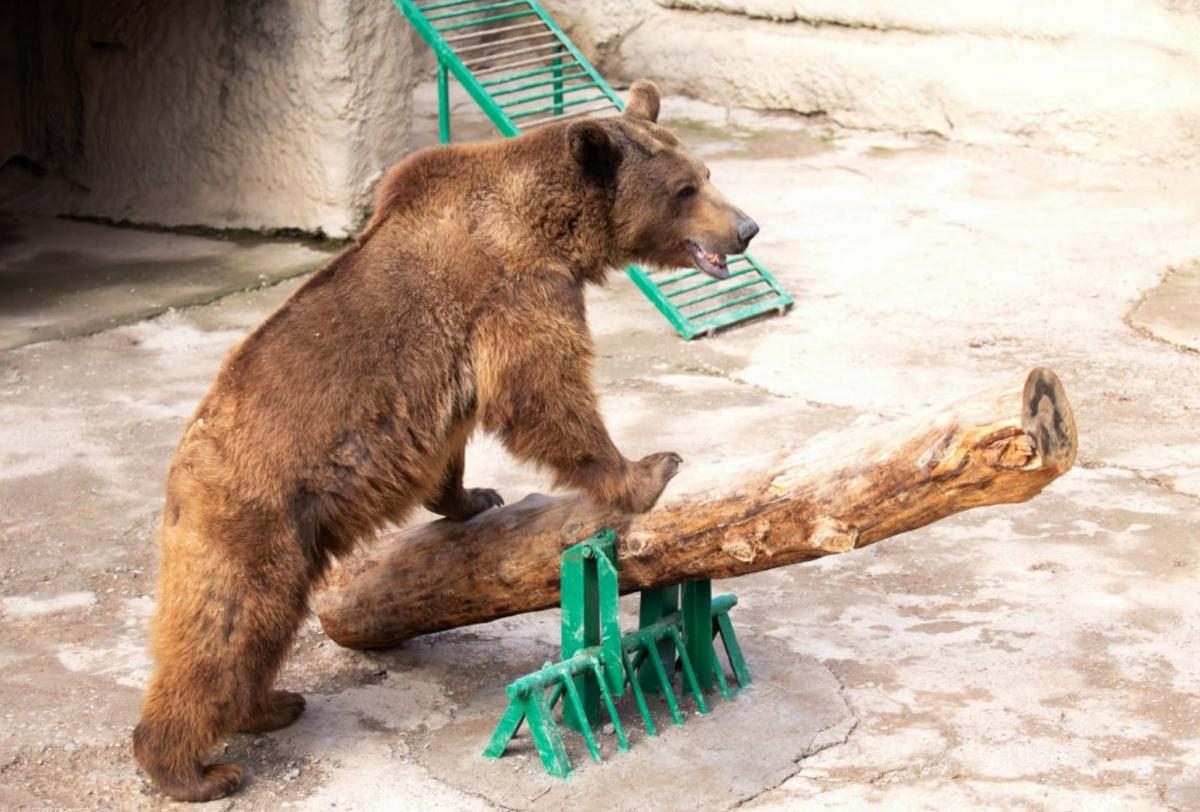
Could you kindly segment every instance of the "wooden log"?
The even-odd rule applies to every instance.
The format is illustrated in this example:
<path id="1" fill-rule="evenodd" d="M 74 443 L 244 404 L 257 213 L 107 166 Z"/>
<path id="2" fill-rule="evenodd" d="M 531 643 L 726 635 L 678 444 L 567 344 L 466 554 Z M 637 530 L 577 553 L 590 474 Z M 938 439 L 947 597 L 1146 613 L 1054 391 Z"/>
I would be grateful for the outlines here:
<path id="1" fill-rule="evenodd" d="M 419 635 L 554 606 L 558 602 L 559 556 L 564 549 L 602 528 L 617 530 L 621 590 L 626 592 L 704 578 L 724 578 L 783 566 L 862 547 L 973 507 L 1026 501 L 1071 467 L 1076 457 L 1076 433 L 1070 406 L 1059 380 L 1049 369 L 1034 369 L 1022 381 L 971 397 L 915 419 L 822 437 L 746 476 L 725 493 L 667 501 L 645 515 L 628 515 L 598 507 L 579 495 L 550 498 L 537 495 L 459 523 L 441 520 L 393 533 L 333 571 L 316 604 L 321 623 L 332 640 L 350 648 L 380 648 Z"/>

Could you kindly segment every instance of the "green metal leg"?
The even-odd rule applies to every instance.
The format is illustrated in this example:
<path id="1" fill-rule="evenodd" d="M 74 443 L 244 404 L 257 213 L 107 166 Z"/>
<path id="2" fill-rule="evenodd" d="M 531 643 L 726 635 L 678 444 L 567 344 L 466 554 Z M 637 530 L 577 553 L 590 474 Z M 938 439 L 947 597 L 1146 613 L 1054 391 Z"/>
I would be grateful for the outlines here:
<path id="1" fill-rule="evenodd" d="M 598 663 L 592 668 L 600 688 L 601 693 L 618 741 L 618 747 L 622 750 L 629 750 L 629 744 L 610 692 L 604 677 L 600 672 L 600 667 Z"/>
<path id="2" fill-rule="evenodd" d="M 586 712 L 574 679 L 567 677 L 564 681 L 568 701 L 564 708 L 564 720 L 567 715 L 567 710 L 571 711 L 571 715 L 574 720 L 580 720 L 579 732 L 583 735 L 593 760 L 599 764 L 601 758 L 597 744 L 592 733 Z"/>
<path id="3" fill-rule="evenodd" d="M 445 65 L 440 60 L 437 69 L 439 133 L 439 143 L 446 144 L 451 142 L 449 88 L 449 74 Z"/>
<path id="4" fill-rule="evenodd" d="M 708 708 L 691 662 L 685 643 L 680 639 L 678 630 L 672 627 L 669 632 L 679 649 L 681 665 L 689 690 L 692 694 L 700 714 L 708 714 Z"/>
<path id="5" fill-rule="evenodd" d="M 722 668 L 718 660 L 714 669 L 714 675 L 716 679 L 718 687 L 723 698 L 728 699 L 732 698 L 732 694 Z"/>
<path id="6" fill-rule="evenodd" d="M 701 690 L 706 692 L 712 690 L 716 663 L 713 643 L 712 586 L 708 579 L 686 583 L 683 588 L 682 608 L 684 641 Z"/>
<path id="7" fill-rule="evenodd" d="M 674 695 L 671 682 L 668 678 L 662 661 L 655 646 L 650 645 L 646 650 L 654 672 L 660 683 L 660 688 L 666 701 L 673 720 L 676 725 L 682 725 L 684 721 Z"/>
<path id="8" fill-rule="evenodd" d="M 716 619 L 723 643 L 733 672 L 738 682 L 739 689 L 743 688 L 751 683 L 751 677 L 746 664 L 731 621 L 727 613 L 720 613 Z"/>
<path id="9" fill-rule="evenodd" d="M 500 758 L 503 754 L 510 739 L 515 736 L 525 718 L 524 701 L 515 699 L 510 701 L 507 709 L 500 721 L 487 747 L 484 751 L 485 756 L 493 758 Z"/>
<path id="10" fill-rule="evenodd" d="M 657 622 L 666 616 L 678 612 L 680 588 L 678 585 L 642 591 L 639 602 L 639 628 L 644 628 Z M 638 679 L 643 690 L 648 693 L 656 693 L 660 690 L 657 674 L 646 668 L 647 662 L 643 657 L 638 674 Z M 675 647 L 669 639 L 663 639 L 658 645 L 658 653 L 663 662 L 675 664 Z"/>
<path id="11" fill-rule="evenodd" d="M 515 734 L 523 721 L 527 722 L 531 737 L 547 772 L 557 777 L 566 778 L 572 770 L 559 730 L 555 723 L 544 690 L 538 690 L 512 699 L 483 755 L 496 759 L 502 756 L 508 743 Z"/>
<path id="12" fill-rule="evenodd" d="M 618 697 L 624 695 L 624 683 L 622 635 L 620 621 L 619 594 L 619 579 L 615 561 L 615 534 L 605 531 L 595 537 L 597 587 L 598 593 L 599 615 L 597 619 L 601 650 L 600 655 L 604 667 L 601 681 L 605 683 L 607 691 Z"/>
<path id="13" fill-rule="evenodd" d="M 561 735 L 556 725 L 543 691 L 538 690 L 524 700 L 524 713 L 536 748 L 547 772 L 557 777 L 564 778 L 570 774 L 571 767 Z"/>
<path id="14" fill-rule="evenodd" d="M 567 551 L 562 558 L 561 592 L 562 624 L 561 648 L 563 661 L 567 660 L 583 649 L 599 645 L 600 639 L 598 582 L 596 567 L 596 552 L 590 545 L 581 545 Z M 581 699 L 581 704 L 565 703 L 563 709 L 563 723 L 582 734 L 589 729 L 589 721 L 594 722 L 598 717 L 600 705 L 599 685 L 591 673 L 583 673 L 574 677 L 574 691 Z M 576 713 L 581 709 L 586 714 L 582 719 Z"/>
<path id="15" fill-rule="evenodd" d="M 657 732 L 651 715 L 635 668 L 628 655 L 623 654 L 624 671 L 627 676 L 638 708 L 649 736 L 656 736 Z"/>

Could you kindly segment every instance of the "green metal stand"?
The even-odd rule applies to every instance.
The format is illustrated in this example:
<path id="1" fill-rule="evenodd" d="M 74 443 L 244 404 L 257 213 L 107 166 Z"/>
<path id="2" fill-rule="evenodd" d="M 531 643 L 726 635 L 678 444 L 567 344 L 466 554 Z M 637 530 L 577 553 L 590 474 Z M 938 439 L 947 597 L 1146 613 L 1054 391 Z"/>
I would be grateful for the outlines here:
<path id="1" fill-rule="evenodd" d="M 504 136 L 509 137 L 555 120 L 620 112 L 625 104 L 536 0 L 436 0 L 432 2 L 394 1 L 435 54 L 438 62 L 439 138 L 442 144 L 451 142 L 449 79 L 452 74 Z M 686 341 L 767 313 L 785 311 L 794 301 L 770 273 L 748 253 L 728 258 L 730 276 L 719 281 L 695 269 L 648 270 L 631 264 L 626 273 Z"/>
<path id="2" fill-rule="evenodd" d="M 614 560 L 614 534 L 606 530 L 591 541 L 571 548 L 562 555 L 561 591 L 562 627 L 561 643 L 562 657 L 567 660 L 588 649 L 597 647 L 607 680 L 606 686 L 611 695 L 620 696 L 625 692 L 622 678 L 621 635 L 619 620 L 617 576 Z M 564 709 L 564 723 L 582 733 L 589 721 L 598 718 L 601 693 L 596 677 L 589 671 L 575 677 L 576 687 L 582 699 L 585 716 L 579 717 L 570 706 Z"/>
<path id="3" fill-rule="evenodd" d="M 563 724 L 581 734 L 594 761 L 602 760 L 592 729 L 604 710 L 612 724 L 621 751 L 630 747 L 613 700 L 630 688 L 648 735 L 658 735 L 645 695 L 661 694 L 675 725 L 685 722 L 674 692 L 675 674 L 678 669 L 701 714 L 709 713 L 705 693 L 712 690 L 714 678 L 725 699 L 734 696 L 717 657 L 714 640 L 719 634 L 739 690 L 751 681 L 728 614 L 737 601 L 733 594 L 712 598 L 710 580 L 682 584 L 683 608 L 679 606 L 681 587 L 672 586 L 642 592 L 638 630 L 622 635 L 619 620 L 619 591 L 614 532 L 603 531 L 563 552 L 561 560 L 562 660 L 515 681 L 505 689 L 510 701 L 483 755 L 500 758 L 524 721 L 547 772 L 564 778 L 572 771 L 561 734 L 554 720 L 553 710 L 563 698 Z"/>

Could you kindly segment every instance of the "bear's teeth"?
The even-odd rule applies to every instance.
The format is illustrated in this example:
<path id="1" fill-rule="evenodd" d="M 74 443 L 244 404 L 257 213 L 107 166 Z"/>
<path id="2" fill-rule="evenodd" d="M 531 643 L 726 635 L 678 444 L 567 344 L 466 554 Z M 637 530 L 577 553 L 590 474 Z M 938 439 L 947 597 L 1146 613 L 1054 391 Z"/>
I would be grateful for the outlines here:
<path id="1" fill-rule="evenodd" d="M 686 246 L 691 255 L 694 266 L 718 280 L 728 277 L 728 269 L 725 256 L 717 252 L 710 251 L 691 240 L 687 240 Z"/>

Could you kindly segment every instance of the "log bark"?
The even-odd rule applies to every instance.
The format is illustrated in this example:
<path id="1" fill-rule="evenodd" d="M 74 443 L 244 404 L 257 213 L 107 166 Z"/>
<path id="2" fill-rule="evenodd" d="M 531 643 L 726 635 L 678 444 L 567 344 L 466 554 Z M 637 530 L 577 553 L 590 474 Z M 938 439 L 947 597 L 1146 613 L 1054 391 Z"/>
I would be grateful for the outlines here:
<path id="1" fill-rule="evenodd" d="M 551 498 L 537 495 L 459 523 L 442 520 L 392 533 L 333 571 L 316 604 L 322 626 L 335 643 L 352 648 L 383 648 L 420 635 L 557 605 L 560 552 L 601 528 L 617 530 L 621 590 L 626 592 L 704 578 L 725 578 L 797 563 L 865 546 L 974 507 L 1027 501 L 1074 464 L 1077 440 L 1070 406 L 1058 377 L 1048 369 L 1035 369 L 1019 382 L 970 397 L 911 420 L 826 436 L 749 474 L 726 492 L 666 502 L 645 515 L 626 515 L 594 505 L 580 495 Z"/>

